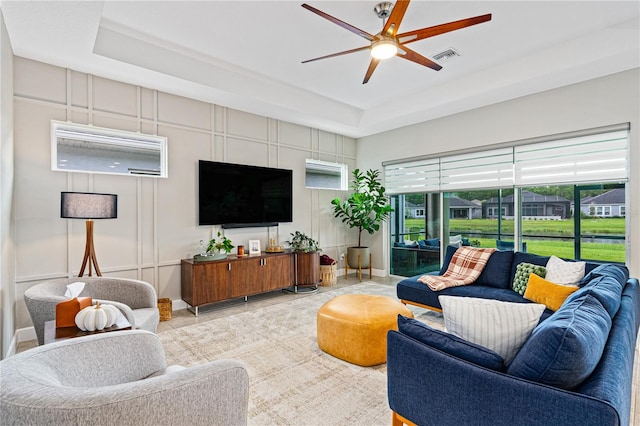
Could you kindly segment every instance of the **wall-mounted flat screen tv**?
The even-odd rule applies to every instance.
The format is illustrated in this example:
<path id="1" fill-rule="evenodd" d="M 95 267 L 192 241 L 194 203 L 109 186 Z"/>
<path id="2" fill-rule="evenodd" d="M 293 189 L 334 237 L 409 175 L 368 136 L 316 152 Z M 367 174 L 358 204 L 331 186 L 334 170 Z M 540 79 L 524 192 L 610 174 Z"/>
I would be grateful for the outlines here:
<path id="1" fill-rule="evenodd" d="M 227 227 L 271 226 L 281 222 L 292 222 L 292 170 L 199 160 L 199 214 L 198 221 L 199 225 L 223 225 Z"/>

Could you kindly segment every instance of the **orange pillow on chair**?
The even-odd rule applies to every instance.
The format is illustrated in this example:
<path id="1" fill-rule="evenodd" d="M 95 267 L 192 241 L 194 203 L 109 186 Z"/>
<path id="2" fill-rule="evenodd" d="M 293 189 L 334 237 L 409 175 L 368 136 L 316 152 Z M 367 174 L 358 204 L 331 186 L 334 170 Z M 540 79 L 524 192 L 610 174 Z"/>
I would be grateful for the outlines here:
<path id="1" fill-rule="evenodd" d="M 578 290 L 579 287 L 557 284 L 548 281 L 531 272 L 524 295 L 524 298 L 544 305 L 551 310 L 557 311 L 569 295 Z"/>

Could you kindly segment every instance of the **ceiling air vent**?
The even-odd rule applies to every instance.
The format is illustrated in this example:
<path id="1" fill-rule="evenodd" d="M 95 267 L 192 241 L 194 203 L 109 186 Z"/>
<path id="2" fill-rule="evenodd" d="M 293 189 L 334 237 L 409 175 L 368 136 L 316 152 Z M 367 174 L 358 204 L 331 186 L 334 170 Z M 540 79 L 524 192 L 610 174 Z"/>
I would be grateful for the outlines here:
<path id="1" fill-rule="evenodd" d="M 450 48 L 442 52 L 436 54 L 432 56 L 432 59 L 438 62 L 446 62 L 451 60 L 461 55 L 453 48 Z"/>

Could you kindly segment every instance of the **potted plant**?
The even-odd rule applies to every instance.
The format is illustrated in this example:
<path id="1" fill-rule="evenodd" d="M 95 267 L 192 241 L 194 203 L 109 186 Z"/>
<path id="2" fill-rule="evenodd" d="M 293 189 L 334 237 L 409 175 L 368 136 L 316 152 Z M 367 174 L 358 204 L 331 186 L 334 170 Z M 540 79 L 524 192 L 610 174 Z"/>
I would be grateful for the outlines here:
<path id="1" fill-rule="evenodd" d="M 356 269 L 370 267 L 369 247 L 362 246 L 362 232 L 365 231 L 372 235 L 380 229 L 381 223 L 388 219 L 393 211 L 385 194 L 385 189 L 379 177 L 380 170 L 370 169 L 365 172 L 355 169 L 353 173 L 353 178 L 351 184 L 352 194 L 342 202 L 338 197 L 330 201 L 334 208 L 334 216 L 350 227 L 358 229 L 358 246 L 348 248 L 348 263 L 350 267 Z"/>
<path id="2" fill-rule="evenodd" d="M 311 252 L 322 251 L 319 247 L 319 243 L 305 234 L 298 231 L 290 234 L 292 236 L 291 241 L 286 241 L 294 252 Z"/>
<path id="3" fill-rule="evenodd" d="M 224 236 L 218 230 L 217 236 L 219 240 L 214 239 L 216 238 L 211 239 L 207 247 L 207 255 L 213 255 L 212 260 L 221 259 L 226 258 L 228 253 L 230 253 L 234 246 L 228 238 Z"/>
<path id="4" fill-rule="evenodd" d="M 301 286 L 315 286 L 321 281 L 320 276 L 320 254 L 321 249 L 318 242 L 305 234 L 298 231 L 290 234 L 292 236 L 291 240 L 286 242 L 295 254 L 296 270 L 296 285 Z"/>

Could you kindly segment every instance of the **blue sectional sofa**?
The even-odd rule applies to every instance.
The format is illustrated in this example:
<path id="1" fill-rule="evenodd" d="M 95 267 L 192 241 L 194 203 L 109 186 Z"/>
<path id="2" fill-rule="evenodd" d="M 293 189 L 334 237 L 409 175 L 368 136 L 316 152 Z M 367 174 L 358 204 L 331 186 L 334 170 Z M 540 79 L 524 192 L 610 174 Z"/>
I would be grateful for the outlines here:
<path id="1" fill-rule="evenodd" d="M 545 310 L 538 324 L 510 363 L 494 362 L 496 353 L 406 318 L 399 317 L 399 331 L 389 331 L 387 347 L 388 400 L 396 419 L 407 420 L 416 424 L 459 425 L 610 425 L 629 426 L 635 348 L 640 319 L 640 289 L 637 278 L 630 278 L 624 266 L 587 264 L 586 275 L 579 284 L 579 289 L 569 296 L 557 311 Z M 521 303 L 532 303 L 511 289 L 516 267 L 521 261 L 544 266 L 549 258 L 528 253 L 497 251 L 492 255 L 479 278 L 472 284 L 433 292 L 414 277 L 398 282 L 397 295 L 402 301 L 438 310 L 441 306 L 438 300 L 438 294 L 500 300 Z M 451 249 L 446 255 L 442 273 L 456 250 Z"/>

